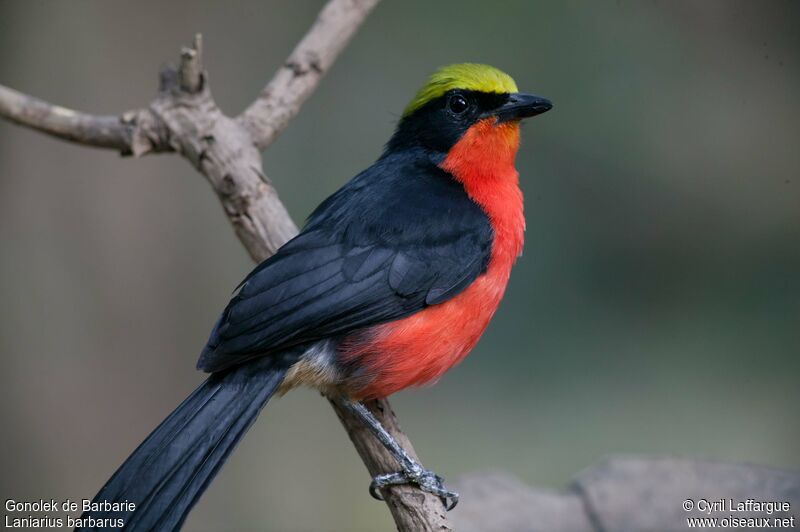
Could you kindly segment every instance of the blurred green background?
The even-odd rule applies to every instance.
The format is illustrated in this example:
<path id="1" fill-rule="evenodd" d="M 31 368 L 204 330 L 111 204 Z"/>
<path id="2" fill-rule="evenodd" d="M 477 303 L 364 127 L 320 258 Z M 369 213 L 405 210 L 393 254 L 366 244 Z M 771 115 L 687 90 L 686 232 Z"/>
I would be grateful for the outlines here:
<path id="1" fill-rule="evenodd" d="M 475 352 L 433 388 L 400 393 L 393 404 L 425 463 L 447 477 L 485 468 L 507 469 L 532 484 L 560 487 L 574 474 L 611 452 L 671 453 L 796 468 L 800 465 L 800 276 L 800 3 L 772 1 L 621 2 L 545 2 L 387 1 L 379 5 L 293 123 L 265 155 L 265 168 L 296 220 L 376 158 L 407 101 L 432 69 L 443 64 L 464 61 L 488 62 L 512 74 L 522 89 L 552 98 L 556 109 L 526 124 L 519 160 L 528 222 L 525 253 L 514 272 L 504 303 Z M 176 155 L 123 160 L 113 153 L 69 145 L 0 121 L 0 353 L 4 380 L 0 390 L 0 487 L 3 499 L 90 497 L 137 444 L 202 378 L 193 366 L 212 324 L 234 287 L 252 266 L 204 179 Z M 154 96 L 158 68 L 201 30 L 213 92 L 224 110 L 236 114 L 253 98 L 310 25 L 323 2 L 141 2 L 0 0 L 0 83 L 60 104 L 91 112 L 113 114 L 143 105 Z M 327 404 L 313 391 L 299 391 L 271 404 L 188 520 L 187 530 L 369 531 L 393 529 L 387 510 L 367 496 L 368 475 Z"/>

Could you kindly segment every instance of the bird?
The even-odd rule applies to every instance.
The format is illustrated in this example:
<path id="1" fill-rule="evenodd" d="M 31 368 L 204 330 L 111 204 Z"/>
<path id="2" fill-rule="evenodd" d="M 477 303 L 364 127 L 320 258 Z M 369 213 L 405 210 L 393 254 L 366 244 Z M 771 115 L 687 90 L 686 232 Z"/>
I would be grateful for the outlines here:
<path id="1" fill-rule="evenodd" d="M 214 325 L 196 367 L 211 375 L 141 443 L 93 498 L 93 505 L 79 517 L 79 531 L 123 524 L 127 530 L 179 530 L 190 511 L 270 398 L 302 385 L 315 388 L 360 419 L 398 461 L 398 471 L 374 477 L 368 491 L 378 499 L 384 487 L 410 482 L 440 497 L 448 511 L 458 502 L 458 494 L 446 488 L 442 478 L 412 459 L 363 404 L 368 400 L 386 397 L 406 388 L 433 383 L 468 354 L 482 335 L 504 295 L 512 266 L 522 251 L 525 225 L 522 194 L 514 161 L 519 148 L 521 120 L 549 111 L 553 104 L 545 98 L 520 92 L 512 77 L 493 66 L 463 62 L 438 68 L 405 107 L 380 157 L 315 208 L 301 232 L 245 276 Z"/>

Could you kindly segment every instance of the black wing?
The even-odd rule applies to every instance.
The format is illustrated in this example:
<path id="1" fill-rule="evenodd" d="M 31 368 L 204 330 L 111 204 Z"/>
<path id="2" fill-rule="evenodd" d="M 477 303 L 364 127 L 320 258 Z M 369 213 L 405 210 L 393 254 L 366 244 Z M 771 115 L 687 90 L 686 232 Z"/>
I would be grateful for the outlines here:
<path id="1" fill-rule="evenodd" d="M 460 292 L 485 270 L 490 254 L 492 231 L 487 216 L 466 194 L 462 186 L 424 157 L 414 158 L 387 156 L 358 176 L 323 203 L 312 215 L 304 231 L 256 268 L 246 279 L 217 322 L 198 363 L 200 369 L 211 372 L 219 371 L 252 358 L 410 315 L 428 306 L 443 302 Z"/>

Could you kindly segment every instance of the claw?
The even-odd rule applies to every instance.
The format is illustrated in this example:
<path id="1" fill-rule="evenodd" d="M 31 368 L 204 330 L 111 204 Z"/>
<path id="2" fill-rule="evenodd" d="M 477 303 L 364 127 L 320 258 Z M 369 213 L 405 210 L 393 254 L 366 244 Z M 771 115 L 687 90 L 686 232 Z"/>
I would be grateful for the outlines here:
<path id="1" fill-rule="evenodd" d="M 384 499 L 381 493 L 379 488 L 377 486 L 374 479 L 373 480 L 369 486 L 369 494 L 375 499 L 379 501 L 383 501 Z"/>
<path id="2" fill-rule="evenodd" d="M 375 476 L 370 483 L 369 490 L 370 495 L 377 500 L 383 501 L 384 499 L 380 490 L 385 487 L 392 485 L 404 484 L 409 482 L 408 478 L 403 472 L 394 472 L 396 473 L 391 473 Z"/>
<path id="3" fill-rule="evenodd" d="M 383 500 L 380 490 L 389 486 L 410 483 L 416 484 L 423 490 L 431 493 L 441 498 L 447 511 L 451 510 L 457 505 L 459 498 L 458 494 L 445 488 L 443 478 L 430 471 L 426 470 L 402 448 L 399 444 L 385 429 L 370 411 L 361 403 L 351 400 L 343 395 L 334 400 L 342 408 L 358 417 L 400 464 L 402 471 L 374 476 L 369 488 L 369 492 L 372 497 L 378 500 Z"/>
<path id="4" fill-rule="evenodd" d="M 372 497 L 378 500 L 384 500 L 380 490 L 383 488 L 394 485 L 413 483 L 418 485 L 420 489 L 436 495 L 442 500 L 446 510 L 449 511 L 456 507 L 459 501 L 459 497 L 458 493 L 446 489 L 444 485 L 444 479 L 431 471 L 423 470 L 419 472 L 409 473 L 402 471 L 379 475 L 373 478 L 369 487 L 369 492 Z"/>

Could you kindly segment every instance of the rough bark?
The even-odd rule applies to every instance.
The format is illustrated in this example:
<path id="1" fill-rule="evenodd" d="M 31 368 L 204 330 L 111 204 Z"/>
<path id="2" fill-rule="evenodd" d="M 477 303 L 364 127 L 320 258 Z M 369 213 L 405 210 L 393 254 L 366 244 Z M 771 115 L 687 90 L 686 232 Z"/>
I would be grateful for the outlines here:
<path id="1" fill-rule="evenodd" d="M 62 139 L 88 146 L 113 149 L 124 151 L 128 149 L 131 143 L 131 129 L 124 124 L 118 116 L 98 116 L 85 114 L 63 107 L 51 104 L 0 85 L 0 116 L 18 124 L 32 128 Z"/>
<path id="2" fill-rule="evenodd" d="M 299 43 L 258 97 L 237 119 L 250 133 L 257 147 L 262 150 L 269 146 L 297 113 L 302 103 L 312 94 L 320 80 L 378 0 L 330 1 L 321 11 L 316 21 L 310 30 Z"/>
<path id="3" fill-rule="evenodd" d="M 182 49 L 180 65 L 162 70 L 159 94 L 147 107 L 115 116 L 95 116 L 55 106 L 0 85 L 0 116 L 56 137 L 85 145 L 118 150 L 124 155 L 140 156 L 158 152 L 178 152 L 206 177 L 217 195 L 240 240 L 254 260 L 262 261 L 298 232 L 296 227 L 262 168 L 261 151 L 269 146 L 295 115 L 378 0 L 330 0 L 322 10 L 313 26 L 253 103 L 237 118 L 226 116 L 215 103 L 202 62 L 202 42 L 198 34 L 192 47 Z M 399 531 L 452 530 L 440 499 L 411 486 L 401 486 L 387 489 L 384 495 Z M 371 475 L 397 470 L 397 465 L 385 449 L 348 413 L 337 413 Z M 414 456 L 413 446 L 401 430 L 387 400 L 370 406 L 386 428 Z"/>

